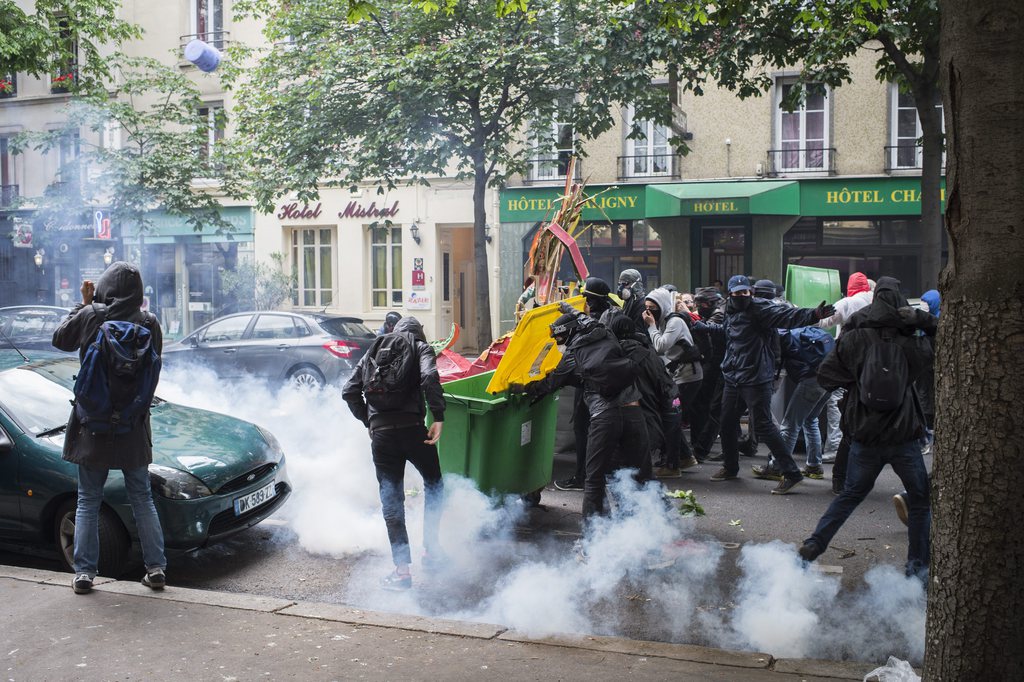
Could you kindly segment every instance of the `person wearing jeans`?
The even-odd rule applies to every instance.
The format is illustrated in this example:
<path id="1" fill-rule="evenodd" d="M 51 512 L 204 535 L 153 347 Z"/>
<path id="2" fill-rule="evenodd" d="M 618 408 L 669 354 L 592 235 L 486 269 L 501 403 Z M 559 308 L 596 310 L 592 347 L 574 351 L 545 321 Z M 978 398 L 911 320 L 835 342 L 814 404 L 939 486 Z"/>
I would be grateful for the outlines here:
<path id="1" fill-rule="evenodd" d="M 876 480 L 885 465 L 890 464 L 905 486 L 908 509 L 908 545 L 906 572 L 908 576 L 926 576 L 929 559 L 929 547 L 930 505 L 928 476 L 921 452 L 919 439 L 895 445 L 867 446 L 855 441 L 851 443 L 846 483 L 839 497 L 835 498 L 804 545 L 812 549 L 800 551 L 804 558 L 815 558 L 823 552 L 843 524 L 871 491 Z"/>
<path id="2" fill-rule="evenodd" d="M 780 432 L 787 449 L 792 454 L 798 437 L 802 430 L 806 449 L 806 464 L 805 475 L 821 477 L 822 469 L 822 445 L 818 419 L 830 394 L 820 387 L 815 376 L 811 376 L 798 382 L 796 388 L 787 405 Z"/>
<path id="3" fill-rule="evenodd" d="M 103 496 L 103 489 L 109 473 L 109 468 L 96 469 L 83 465 L 78 466 L 78 499 L 75 522 L 74 553 L 74 573 L 88 575 L 90 580 L 95 578 L 100 560 L 99 517 Z M 162 530 L 153 499 L 148 467 L 137 467 L 122 470 L 126 491 L 138 531 L 144 563 L 147 573 L 166 568 Z"/>
<path id="4" fill-rule="evenodd" d="M 90 593 L 100 562 L 99 516 L 101 509 L 103 488 L 110 469 L 121 469 L 139 534 L 146 570 L 141 583 L 154 590 L 163 589 L 166 583 L 163 537 L 152 496 L 148 467 L 152 460 L 150 416 L 148 410 L 134 421 L 127 432 L 94 433 L 90 425 L 83 422 L 74 407 L 67 426 L 62 458 L 78 466 L 79 480 L 75 527 L 73 567 L 76 573 L 72 586 L 76 594 Z M 142 276 L 137 266 L 124 262 L 115 262 L 109 266 L 95 283 L 86 279 L 81 286 L 82 302 L 73 309 L 54 332 L 52 343 L 58 350 L 78 351 L 81 362 L 105 321 L 133 322 L 149 331 L 151 348 L 159 355 L 162 351 L 162 332 L 156 317 L 141 310 L 144 294 Z M 156 380 L 160 376 L 156 366 Z"/>

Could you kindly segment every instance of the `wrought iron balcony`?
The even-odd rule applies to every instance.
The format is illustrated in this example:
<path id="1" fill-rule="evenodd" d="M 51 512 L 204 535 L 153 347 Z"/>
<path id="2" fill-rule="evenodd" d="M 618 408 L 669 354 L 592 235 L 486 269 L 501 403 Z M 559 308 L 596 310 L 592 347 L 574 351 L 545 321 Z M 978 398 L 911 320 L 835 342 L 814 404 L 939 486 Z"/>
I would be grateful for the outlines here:
<path id="1" fill-rule="evenodd" d="M 813 173 L 834 175 L 836 171 L 835 162 L 837 152 L 835 148 L 827 147 L 810 147 L 806 148 L 782 149 L 773 149 L 768 151 L 768 175 L 773 176 L 803 173 Z"/>
<path id="2" fill-rule="evenodd" d="M 654 177 L 675 178 L 680 178 L 678 159 L 678 155 L 671 153 L 666 154 L 623 156 L 618 157 L 618 180 L 626 180 L 636 178 L 650 178 Z"/>
<path id="3" fill-rule="evenodd" d="M 184 49 L 187 44 L 193 40 L 198 39 L 222 51 L 231 43 L 230 31 L 216 31 L 184 35 L 180 37 L 180 47 L 182 60 L 184 58 Z"/>
<path id="4" fill-rule="evenodd" d="M 571 154 L 561 154 L 557 157 L 543 158 L 537 158 L 527 161 L 528 169 L 524 177 L 524 184 L 554 183 L 565 180 Z M 582 180 L 582 163 L 578 157 L 575 164 L 574 180 Z"/>

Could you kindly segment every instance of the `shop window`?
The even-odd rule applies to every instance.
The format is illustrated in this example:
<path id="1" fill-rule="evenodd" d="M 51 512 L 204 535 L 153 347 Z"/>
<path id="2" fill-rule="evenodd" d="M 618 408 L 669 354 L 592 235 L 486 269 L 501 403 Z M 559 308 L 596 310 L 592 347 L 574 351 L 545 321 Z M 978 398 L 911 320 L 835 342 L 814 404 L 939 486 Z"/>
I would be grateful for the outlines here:
<path id="1" fill-rule="evenodd" d="M 374 224 L 370 226 L 371 240 L 371 303 L 374 308 L 400 307 L 403 303 L 402 238 L 402 230 L 400 226 Z"/>
<path id="2" fill-rule="evenodd" d="M 317 307 L 326 307 L 333 304 L 333 253 L 334 247 L 333 228 L 309 228 L 293 230 L 291 244 L 293 273 L 297 286 L 292 303 L 298 306 Z"/>
<path id="3" fill-rule="evenodd" d="M 644 139 L 625 139 L 625 155 L 620 161 L 620 178 L 626 178 L 660 176 L 672 176 L 675 158 L 668 141 L 669 135 L 667 127 L 648 120 L 637 120 L 636 123 L 644 135 Z M 625 130 L 628 135 L 634 122 L 634 111 L 631 105 L 627 110 Z"/>
<path id="4" fill-rule="evenodd" d="M 813 247 L 818 245 L 820 230 L 820 223 L 819 219 L 811 217 L 802 217 L 784 234 L 784 246 L 789 247 Z"/>
<path id="5" fill-rule="evenodd" d="M 645 251 L 660 252 L 662 247 L 662 243 L 659 235 L 649 224 L 643 221 L 637 221 L 633 223 L 632 238 L 632 247 L 633 251 Z"/>
<path id="6" fill-rule="evenodd" d="M 829 121 L 830 98 L 828 88 L 819 84 L 799 85 L 792 81 L 780 80 L 775 87 L 775 137 L 778 147 L 769 152 L 770 165 L 773 172 L 817 172 L 832 171 L 834 150 L 827 147 L 830 138 Z M 794 89 L 802 89 L 800 105 L 790 113 L 782 108 L 783 102 L 794 95 Z"/>
<path id="7" fill-rule="evenodd" d="M 923 134 L 913 94 L 900 91 L 896 84 L 890 84 L 891 102 L 890 145 L 886 147 L 886 170 L 899 170 L 920 169 L 922 165 L 922 148 L 919 141 Z M 942 112 L 941 95 L 937 93 L 934 105 L 938 111 L 942 124 L 943 134 L 945 131 L 945 124 Z M 945 168 L 945 150 L 943 150 L 942 164 Z"/>
<path id="8" fill-rule="evenodd" d="M 855 246 L 860 245 L 876 245 L 881 242 L 879 222 L 870 220 L 823 220 L 822 225 L 822 244 L 826 246 L 843 245 Z"/>

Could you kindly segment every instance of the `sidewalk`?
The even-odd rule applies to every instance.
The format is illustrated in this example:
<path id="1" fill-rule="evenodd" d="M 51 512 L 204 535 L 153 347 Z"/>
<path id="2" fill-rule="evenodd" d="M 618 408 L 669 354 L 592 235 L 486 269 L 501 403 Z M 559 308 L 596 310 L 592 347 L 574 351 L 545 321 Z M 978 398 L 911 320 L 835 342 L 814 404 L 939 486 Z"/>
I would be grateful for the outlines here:
<path id="1" fill-rule="evenodd" d="M 306 603 L 258 596 L 171 587 L 155 593 L 138 583 L 98 578 L 92 595 L 75 595 L 70 588 L 71 574 L 0 565 L 0 601 L 4 617 L 1 652 L 7 680 L 217 680 L 426 680 L 576 680 L 668 679 L 720 681 L 861 679 L 874 665 L 775 658 L 771 655 L 605 637 L 571 636 L 534 640 L 500 626 L 360 610 L 333 604 Z"/>

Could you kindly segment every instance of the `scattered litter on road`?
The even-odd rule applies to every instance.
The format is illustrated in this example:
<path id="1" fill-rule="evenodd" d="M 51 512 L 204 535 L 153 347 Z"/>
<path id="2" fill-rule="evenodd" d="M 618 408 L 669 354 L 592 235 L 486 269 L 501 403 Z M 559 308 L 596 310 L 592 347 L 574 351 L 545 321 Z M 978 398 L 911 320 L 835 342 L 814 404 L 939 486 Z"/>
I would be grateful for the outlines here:
<path id="1" fill-rule="evenodd" d="M 734 526 L 739 526 L 741 525 L 741 521 L 740 519 L 736 519 L 734 520 L 730 520 L 727 525 Z"/>

